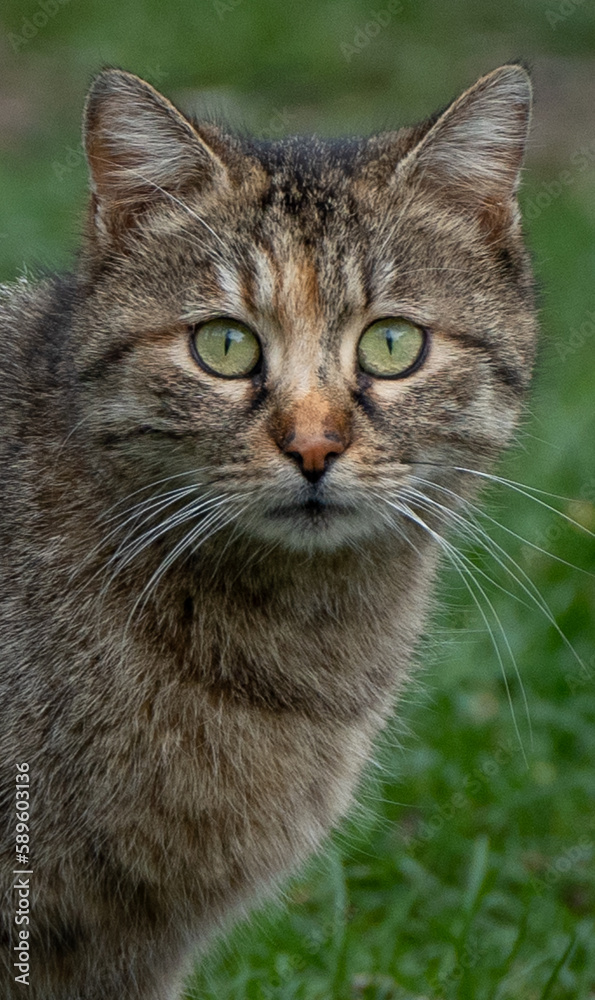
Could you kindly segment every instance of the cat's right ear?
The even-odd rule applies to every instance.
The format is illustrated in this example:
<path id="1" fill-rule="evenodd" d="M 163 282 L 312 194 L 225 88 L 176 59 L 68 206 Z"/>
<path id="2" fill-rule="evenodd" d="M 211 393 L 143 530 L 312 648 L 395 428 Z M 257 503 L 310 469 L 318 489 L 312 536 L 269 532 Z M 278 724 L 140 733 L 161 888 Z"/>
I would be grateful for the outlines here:
<path id="1" fill-rule="evenodd" d="M 189 186 L 227 185 L 227 168 L 220 157 L 181 113 L 149 84 L 132 74 L 111 68 L 104 71 L 94 80 L 87 98 L 84 116 L 83 137 L 91 178 L 93 221 L 97 236 L 104 240 L 111 240 L 126 229 L 146 206 L 159 199 L 175 198 Z"/>
<path id="2" fill-rule="evenodd" d="M 529 125 L 531 106 L 531 83 L 526 71 L 520 64 L 503 65 L 480 79 L 431 122 L 431 126 L 398 165 L 397 176 L 399 181 L 422 187 L 431 187 L 443 197 L 484 219 L 490 229 L 515 217 L 515 200 Z"/>

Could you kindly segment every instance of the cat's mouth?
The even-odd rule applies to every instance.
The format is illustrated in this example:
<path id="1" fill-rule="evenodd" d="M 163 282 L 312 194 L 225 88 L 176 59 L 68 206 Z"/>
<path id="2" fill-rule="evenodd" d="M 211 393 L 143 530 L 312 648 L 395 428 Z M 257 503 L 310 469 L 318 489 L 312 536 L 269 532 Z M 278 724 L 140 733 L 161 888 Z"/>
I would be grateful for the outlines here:
<path id="1" fill-rule="evenodd" d="M 381 525 L 362 508 L 360 497 L 349 498 L 349 490 L 343 489 L 339 497 L 325 495 L 315 488 L 292 497 L 263 505 L 252 523 L 258 534 L 267 541 L 272 541 L 292 550 L 313 553 L 320 551 L 330 551 L 360 541 L 364 537 L 375 534 Z"/>
<path id="2" fill-rule="evenodd" d="M 291 518 L 299 518 L 306 519 L 314 524 L 323 522 L 332 518 L 353 513 L 353 508 L 343 504 L 328 502 L 318 498 L 309 498 L 301 502 L 295 502 L 274 507 L 267 511 L 267 516 L 274 519 Z"/>

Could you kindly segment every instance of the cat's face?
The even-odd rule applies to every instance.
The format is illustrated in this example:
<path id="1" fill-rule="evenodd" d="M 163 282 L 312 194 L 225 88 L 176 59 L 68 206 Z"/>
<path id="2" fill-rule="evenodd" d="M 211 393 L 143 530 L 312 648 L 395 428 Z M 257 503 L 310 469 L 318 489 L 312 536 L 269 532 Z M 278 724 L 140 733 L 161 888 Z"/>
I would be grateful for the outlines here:
<path id="1" fill-rule="evenodd" d="M 77 318 L 78 365 L 96 444 L 113 465 L 122 495 L 163 480 L 154 492 L 199 487 L 177 500 L 204 503 L 197 516 L 215 528 L 229 522 L 243 535 L 296 550 L 313 551 L 352 545 L 396 528 L 403 507 L 415 507 L 414 491 L 430 480 L 448 490 L 459 481 L 454 466 L 482 467 L 509 440 L 530 373 L 534 336 L 530 274 L 518 226 L 515 192 L 527 122 L 529 89 L 524 71 L 508 66 L 481 81 L 434 123 L 371 139 L 335 145 L 307 139 L 255 145 L 224 136 L 211 126 L 194 128 L 144 83 L 115 71 L 98 78 L 88 106 L 87 143 L 95 190 L 87 263 L 87 298 Z"/>

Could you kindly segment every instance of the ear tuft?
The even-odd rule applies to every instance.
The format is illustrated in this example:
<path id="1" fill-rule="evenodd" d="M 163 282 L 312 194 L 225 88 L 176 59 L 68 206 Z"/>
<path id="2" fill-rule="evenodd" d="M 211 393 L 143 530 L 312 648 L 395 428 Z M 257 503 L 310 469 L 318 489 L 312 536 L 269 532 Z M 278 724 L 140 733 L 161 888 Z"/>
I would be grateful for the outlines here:
<path id="1" fill-rule="evenodd" d="M 508 208 L 516 194 L 530 119 L 532 90 L 528 73 L 519 65 L 505 65 L 482 78 L 449 106 L 426 133 L 419 143 L 406 155 L 399 165 L 400 175 L 417 182 L 434 184 L 456 200 L 475 211 Z"/>
<path id="2" fill-rule="evenodd" d="M 201 137 L 191 123 L 167 100 L 148 84 L 132 74 L 111 69 L 103 72 L 95 79 L 87 98 L 84 117 L 83 135 L 91 176 L 92 189 L 96 200 L 96 218 L 101 230 L 117 228 L 116 224 L 140 209 L 146 203 L 195 183 L 225 180 L 226 169 L 220 158 Z"/>

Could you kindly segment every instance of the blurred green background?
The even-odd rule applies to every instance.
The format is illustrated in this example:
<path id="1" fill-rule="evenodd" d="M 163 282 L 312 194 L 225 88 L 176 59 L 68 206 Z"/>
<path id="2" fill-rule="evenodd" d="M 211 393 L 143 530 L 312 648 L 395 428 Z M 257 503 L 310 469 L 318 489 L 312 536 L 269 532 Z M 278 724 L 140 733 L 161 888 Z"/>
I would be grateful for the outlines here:
<path id="1" fill-rule="evenodd" d="M 143 76 L 189 111 L 226 116 L 233 124 L 270 136 L 302 132 L 364 132 L 409 123 L 434 111 L 485 72 L 507 60 L 523 58 L 532 67 L 536 91 L 535 120 L 523 192 L 527 232 L 542 292 L 542 347 L 534 394 L 517 447 L 501 467 L 502 476 L 554 494 L 532 501 L 511 488 L 491 489 L 487 500 L 485 529 L 500 547 L 496 558 L 461 542 L 487 592 L 481 599 L 494 639 L 463 582 L 445 567 L 438 608 L 420 656 L 424 668 L 382 742 L 356 809 L 319 858 L 287 884 L 282 905 L 262 909 L 210 951 L 188 988 L 189 998 L 270 998 L 536 1000 L 595 998 L 595 703 L 594 606 L 595 456 L 593 406 L 595 395 L 595 9 L 592 0 L 513 0 L 437 3 L 391 0 L 300 1 L 242 0 L 83 4 L 80 0 L 4 0 L 0 21 L 0 281 L 68 266 L 75 252 L 85 198 L 86 171 L 80 146 L 80 111 L 90 76 L 104 64 L 123 66 Z"/>

